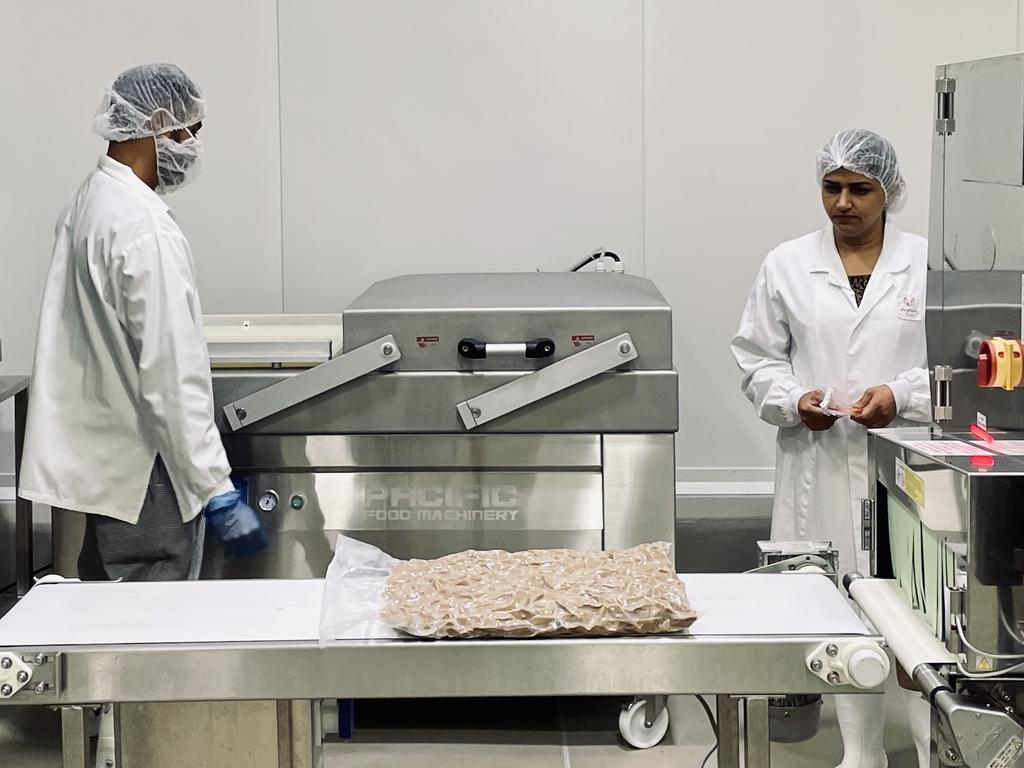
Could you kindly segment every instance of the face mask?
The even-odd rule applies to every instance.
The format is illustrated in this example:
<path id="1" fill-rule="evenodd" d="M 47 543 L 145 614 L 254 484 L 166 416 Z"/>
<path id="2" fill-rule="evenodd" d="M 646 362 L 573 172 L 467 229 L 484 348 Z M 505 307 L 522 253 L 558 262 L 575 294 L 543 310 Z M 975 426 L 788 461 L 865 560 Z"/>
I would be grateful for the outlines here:
<path id="1" fill-rule="evenodd" d="M 191 136 L 184 141 L 178 142 L 165 136 L 155 136 L 158 184 L 155 191 L 161 195 L 174 191 L 192 182 L 199 174 L 202 168 L 203 146 L 201 141 Z"/>

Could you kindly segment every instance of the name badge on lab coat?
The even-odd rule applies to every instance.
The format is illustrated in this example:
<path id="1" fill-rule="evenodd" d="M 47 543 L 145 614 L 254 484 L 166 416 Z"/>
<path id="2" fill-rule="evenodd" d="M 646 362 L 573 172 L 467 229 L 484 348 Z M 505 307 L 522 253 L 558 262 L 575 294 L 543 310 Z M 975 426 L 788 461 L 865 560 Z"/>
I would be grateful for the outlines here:
<path id="1" fill-rule="evenodd" d="M 922 320 L 922 313 L 921 300 L 919 296 L 904 295 L 899 298 L 898 314 L 900 319 L 907 320 Z"/>

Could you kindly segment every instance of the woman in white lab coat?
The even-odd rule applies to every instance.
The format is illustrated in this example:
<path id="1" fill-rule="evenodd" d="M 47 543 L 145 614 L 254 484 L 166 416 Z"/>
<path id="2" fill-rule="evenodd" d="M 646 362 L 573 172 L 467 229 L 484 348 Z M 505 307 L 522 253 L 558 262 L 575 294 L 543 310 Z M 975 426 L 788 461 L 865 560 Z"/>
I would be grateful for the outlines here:
<path id="1" fill-rule="evenodd" d="M 766 256 L 756 279 L 731 348 L 743 374 L 743 389 L 760 418 L 778 427 L 772 534 L 774 540 L 830 540 L 839 550 L 841 575 L 854 570 L 869 574 L 869 553 L 861 549 L 861 499 L 868 497 L 866 429 L 931 419 L 924 316 L 927 267 L 927 240 L 899 230 L 889 219 L 903 204 L 906 187 L 890 142 L 865 129 L 837 133 L 817 155 L 817 172 L 823 206 L 832 224 L 824 229 L 780 245 Z M 876 696 L 837 696 L 836 706 L 844 742 L 843 768 L 883 768 L 887 763 L 882 741 L 885 708 Z M 928 751 L 915 726 L 920 758 Z M 820 406 L 830 392 L 827 412 Z M 915 704 L 915 724 L 922 712 Z"/>

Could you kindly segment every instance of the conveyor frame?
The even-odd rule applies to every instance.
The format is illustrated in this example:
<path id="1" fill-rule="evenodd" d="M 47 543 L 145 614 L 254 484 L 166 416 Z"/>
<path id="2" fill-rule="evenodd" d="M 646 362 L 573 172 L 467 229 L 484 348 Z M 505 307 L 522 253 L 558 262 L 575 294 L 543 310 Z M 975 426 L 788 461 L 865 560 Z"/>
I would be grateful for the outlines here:
<path id="1" fill-rule="evenodd" d="M 448 641 L 359 639 L 322 646 L 316 638 L 316 582 L 278 580 L 246 582 L 197 582 L 156 585 L 39 585 L 0 625 L 0 653 L 30 666 L 33 678 L 1 703 L 60 707 L 64 718 L 65 768 L 85 768 L 87 737 L 85 706 L 106 703 L 130 706 L 153 702 L 262 702 L 277 730 L 278 754 L 266 765 L 311 768 L 320 754 L 319 699 L 582 696 L 712 694 L 718 697 L 721 767 L 739 768 L 741 750 L 749 768 L 769 766 L 768 698 L 777 695 L 862 692 L 850 684 L 831 684 L 811 671 L 812 655 L 825 644 L 841 648 L 847 643 L 875 642 L 830 582 L 815 576 L 753 576 L 732 574 L 689 576 L 699 612 L 704 611 L 704 627 L 676 636 Z M 141 598 L 132 598 L 139 609 L 125 619 L 125 605 L 109 606 L 110 617 L 121 614 L 120 623 L 86 608 L 62 612 L 59 623 L 46 599 L 58 596 L 69 606 L 96 587 L 109 591 L 100 596 L 136 594 L 131 590 L 164 590 L 168 616 Z M 256 634 L 287 639 L 164 643 L 139 640 L 148 636 L 223 638 L 217 625 L 218 606 L 235 611 Z M 772 595 L 759 615 L 746 616 L 757 599 L 745 585 Z M 792 635 L 779 628 L 797 614 L 808 616 Z M 265 630 L 281 607 L 292 608 L 276 628 Z M 120 631 L 134 642 L 95 642 Z M 245 589 L 255 607 L 227 599 Z M 780 615 L 788 601 L 798 602 L 789 618 Z M 192 596 L 208 596 L 203 610 L 194 607 Z M 45 642 L 44 638 L 68 638 L 66 643 Z M 217 732 L 218 744 L 230 736 Z M 232 627 L 230 615 L 221 622 Z"/>

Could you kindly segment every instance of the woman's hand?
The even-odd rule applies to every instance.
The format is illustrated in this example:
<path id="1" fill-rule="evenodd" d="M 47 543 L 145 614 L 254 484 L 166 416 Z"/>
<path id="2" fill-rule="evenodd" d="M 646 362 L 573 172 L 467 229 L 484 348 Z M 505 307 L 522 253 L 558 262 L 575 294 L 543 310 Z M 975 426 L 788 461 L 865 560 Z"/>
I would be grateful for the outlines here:
<path id="1" fill-rule="evenodd" d="M 885 427 L 893 421 L 897 414 L 897 409 L 894 396 L 888 385 L 869 387 L 853 405 L 861 411 L 851 417 L 853 420 L 869 428 L 878 428 Z"/>
<path id="2" fill-rule="evenodd" d="M 825 431 L 831 428 L 838 418 L 824 414 L 820 406 L 825 393 L 820 390 L 814 390 L 803 395 L 798 402 L 798 410 L 801 420 L 806 427 L 812 431 Z"/>

